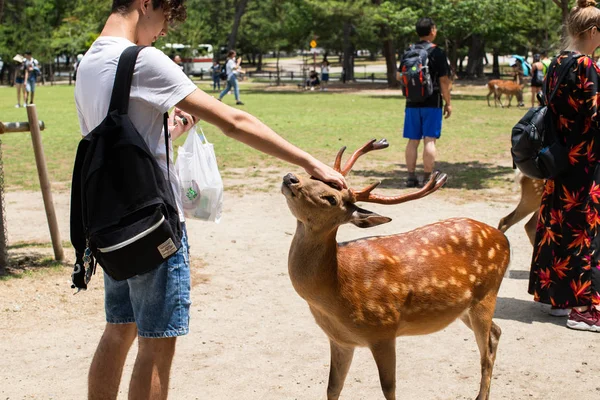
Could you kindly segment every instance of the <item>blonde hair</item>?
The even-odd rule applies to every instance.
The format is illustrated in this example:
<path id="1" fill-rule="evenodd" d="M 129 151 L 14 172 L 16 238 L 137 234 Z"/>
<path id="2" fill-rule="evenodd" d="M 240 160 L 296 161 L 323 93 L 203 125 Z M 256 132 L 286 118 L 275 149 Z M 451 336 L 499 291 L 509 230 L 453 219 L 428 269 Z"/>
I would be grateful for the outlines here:
<path id="1" fill-rule="evenodd" d="M 577 0 L 577 5 L 572 8 L 566 23 L 566 31 L 568 35 L 567 42 L 566 44 L 572 45 L 574 40 L 578 39 L 584 32 L 586 32 L 595 26 L 600 27 L 600 9 L 596 8 L 597 1 L 593 0 Z"/>

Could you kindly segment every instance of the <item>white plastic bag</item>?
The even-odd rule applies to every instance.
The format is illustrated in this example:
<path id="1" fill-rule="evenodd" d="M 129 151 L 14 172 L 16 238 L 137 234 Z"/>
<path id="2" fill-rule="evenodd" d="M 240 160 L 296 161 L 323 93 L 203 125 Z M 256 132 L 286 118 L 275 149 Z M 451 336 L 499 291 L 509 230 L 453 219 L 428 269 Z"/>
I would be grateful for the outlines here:
<path id="1" fill-rule="evenodd" d="M 195 218 L 219 223 L 222 214 L 223 196 L 223 183 L 218 168 L 213 146 L 206 138 L 201 128 L 197 124 L 188 132 L 188 136 L 183 146 L 179 147 L 175 167 L 178 173 L 181 185 L 181 197 L 185 216 L 189 218 Z M 197 134 L 197 126 L 201 131 Z"/>

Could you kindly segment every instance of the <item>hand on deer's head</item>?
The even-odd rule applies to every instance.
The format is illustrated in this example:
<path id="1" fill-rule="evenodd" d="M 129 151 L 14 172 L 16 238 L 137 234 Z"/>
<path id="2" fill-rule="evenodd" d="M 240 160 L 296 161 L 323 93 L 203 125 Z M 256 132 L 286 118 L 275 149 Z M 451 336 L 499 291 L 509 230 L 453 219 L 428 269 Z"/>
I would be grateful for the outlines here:
<path id="1" fill-rule="evenodd" d="M 390 218 L 362 209 L 354 204 L 358 201 L 386 204 L 397 204 L 423 197 L 435 191 L 445 183 L 447 176 L 437 171 L 432 174 L 428 183 L 419 191 L 397 196 L 383 196 L 371 193 L 379 183 L 374 184 L 360 191 L 356 191 L 351 188 L 340 190 L 320 181 L 288 173 L 283 179 L 282 192 L 286 197 L 288 205 L 292 213 L 299 221 L 312 230 L 332 230 L 345 223 L 351 223 L 361 228 L 367 228 L 390 222 Z M 342 155 L 346 147 L 341 149 L 336 158 L 334 169 L 346 176 L 358 158 L 369 151 L 387 148 L 389 145 L 385 139 L 378 141 L 373 139 L 354 152 L 343 168 L 340 167 Z"/>

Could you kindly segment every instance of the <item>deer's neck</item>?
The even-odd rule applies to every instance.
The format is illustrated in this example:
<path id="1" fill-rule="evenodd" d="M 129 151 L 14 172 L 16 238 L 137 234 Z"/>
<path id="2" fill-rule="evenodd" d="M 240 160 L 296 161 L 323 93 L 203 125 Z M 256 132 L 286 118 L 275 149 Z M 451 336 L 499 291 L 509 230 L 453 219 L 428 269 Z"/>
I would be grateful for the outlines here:
<path id="1" fill-rule="evenodd" d="M 336 288 L 337 272 L 337 255 L 338 245 L 336 239 L 337 228 L 324 232 L 317 232 L 310 229 L 298 221 L 296 231 L 291 246 L 289 256 L 289 270 L 290 278 L 297 292 L 306 299 L 316 296 L 326 295 Z"/>

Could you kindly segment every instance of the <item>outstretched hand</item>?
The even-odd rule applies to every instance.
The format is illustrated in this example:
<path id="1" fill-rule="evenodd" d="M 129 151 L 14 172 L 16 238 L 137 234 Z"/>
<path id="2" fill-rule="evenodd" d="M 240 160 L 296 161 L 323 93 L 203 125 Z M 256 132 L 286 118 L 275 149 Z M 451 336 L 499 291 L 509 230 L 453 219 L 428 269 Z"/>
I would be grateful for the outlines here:
<path id="1" fill-rule="evenodd" d="M 187 113 L 176 107 L 170 115 L 168 121 L 169 132 L 170 132 L 172 141 L 174 141 L 183 134 L 191 129 L 196 123 L 196 119 L 191 114 Z"/>
<path id="2" fill-rule="evenodd" d="M 339 189 L 346 189 L 347 185 L 344 176 L 327 165 L 317 160 L 316 159 L 314 164 L 308 168 L 306 168 L 306 172 L 312 176 L 317 179 L 331 184 L 335 186 Z"/>

